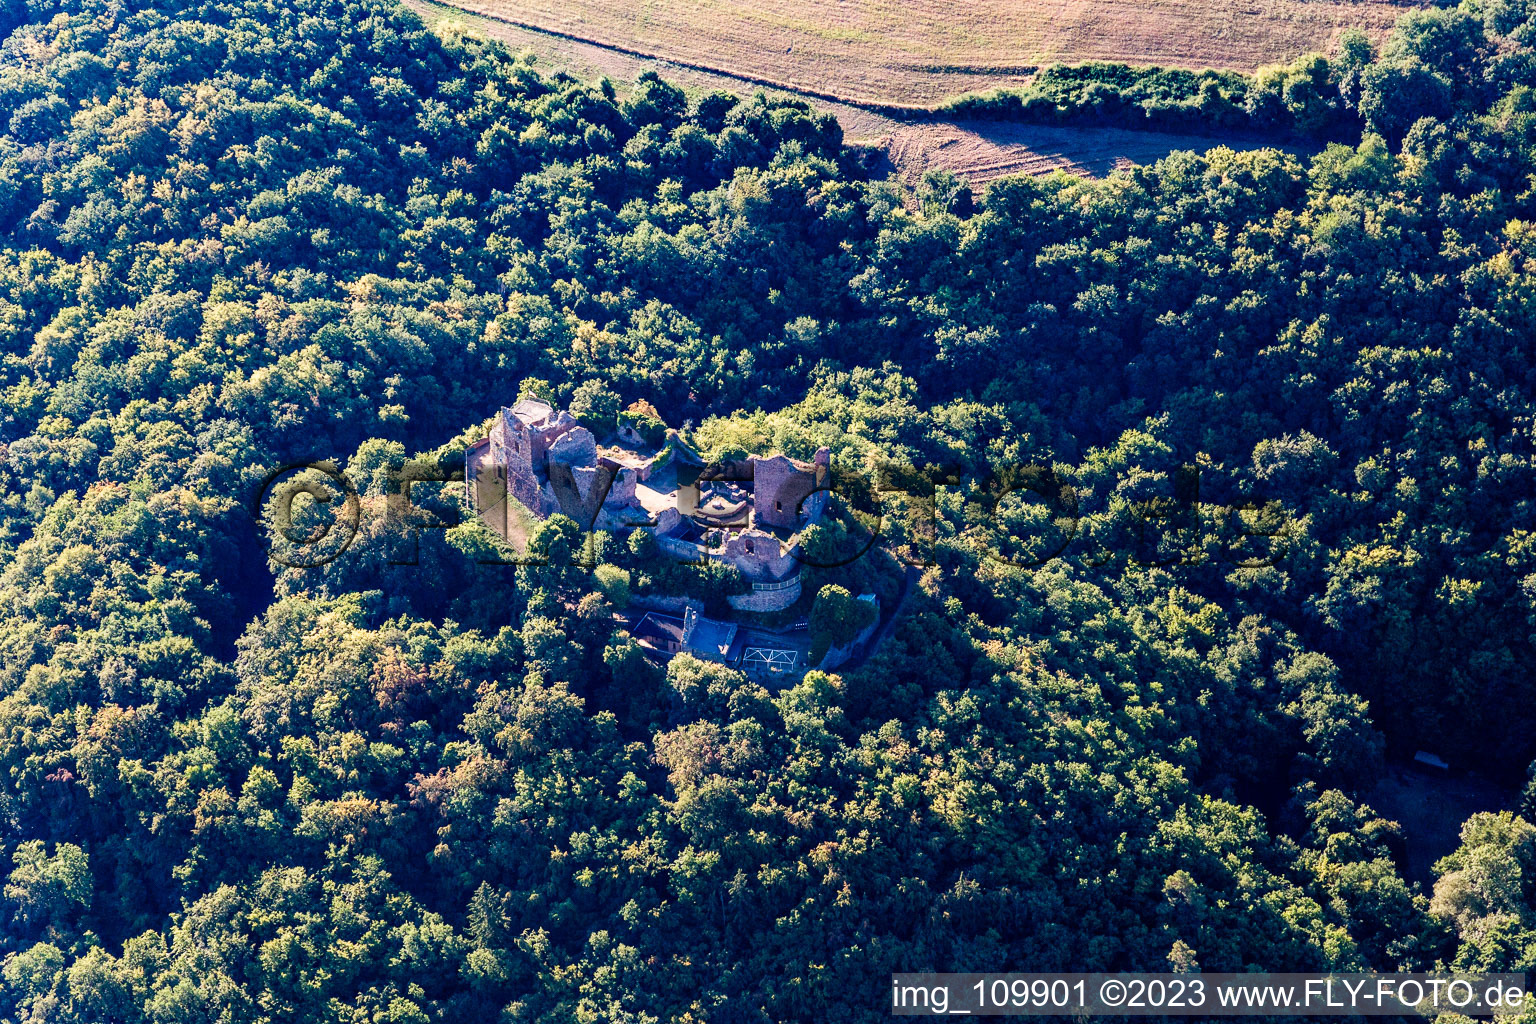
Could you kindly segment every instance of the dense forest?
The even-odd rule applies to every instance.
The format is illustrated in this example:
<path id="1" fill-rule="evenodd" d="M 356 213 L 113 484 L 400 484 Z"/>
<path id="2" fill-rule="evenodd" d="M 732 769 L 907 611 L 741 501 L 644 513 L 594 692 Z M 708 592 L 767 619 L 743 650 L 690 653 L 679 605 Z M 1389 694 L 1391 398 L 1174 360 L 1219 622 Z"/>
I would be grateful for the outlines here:
<path id="1" fill-rule="evenodd" d="M 1219 147 L 1109 177 L 1002 180 L 982 191 L 934 174 L 914 189 L 870 177 L 831 118 L 794 101 L 686 94 L 649 73 L 625 89 L 559 76 L 472 34 L 438 33 L 383 0 L 13 1 L 0 22 L 0 804 L 0 1020 L 8 1022 L 761 1022 L 882 1020 L 891 970 L 1536 969 L 1536 816 L 1477 814 L 1428 879 L 1408 877 L 1402 830 L 1368 799 L 1386 764 L 1422 748 L 1507 785 L 1520 812 L 1536 732 L 1536 3 L 1494 0 L 1408 14 L 1379 51 L 1364 40 L 1205 99 L 1355 132 L 1312 156 Z M 902 619 L 868 663 L 772 692 L 729 669 L 682 656 L 656 669 L 612 621 L 626 580 L 669 571 L 635 537 L 589 537 L 557 518 L 533 540 L 547 565 L 495 566 L 474 523 L 415 534 L 382 511 L 408 458 L 461 454 L 493 412 L 529 388 L 587 413 L 647 402 L 709 457 L 832 447 L 847 511 L 817 543 L 914 567 Z M 274 468 L 322 459 L 344 468 L 366 511 L 353 548 L 317 569 L 277 561 L 251 505 Z"/>

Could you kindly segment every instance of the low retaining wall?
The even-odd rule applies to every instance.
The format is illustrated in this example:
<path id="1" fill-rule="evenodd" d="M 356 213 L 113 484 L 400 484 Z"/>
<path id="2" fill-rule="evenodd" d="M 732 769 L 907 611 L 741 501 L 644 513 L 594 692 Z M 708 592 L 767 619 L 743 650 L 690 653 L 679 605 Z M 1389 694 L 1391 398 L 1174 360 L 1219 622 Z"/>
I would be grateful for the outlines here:
<path id="1" fill-rule="evenodd" d="M 679 596 L 637 595 L 632 594 L 628 606 L 636 609 L 682 615 L 685 610 L 690 607 L 702 614 L 703 603 L 690 598 Z"/>
<path id="2" fill-rule="evenodd" d="M 802 589 L 800 578 L 795 576 L 792 585 L 768 590 L 755 589 L 749 593 L 729 596 L 726 600 L 734 610 L 758 613 L 780 611 L 793 605 L 801 597 Z"/>

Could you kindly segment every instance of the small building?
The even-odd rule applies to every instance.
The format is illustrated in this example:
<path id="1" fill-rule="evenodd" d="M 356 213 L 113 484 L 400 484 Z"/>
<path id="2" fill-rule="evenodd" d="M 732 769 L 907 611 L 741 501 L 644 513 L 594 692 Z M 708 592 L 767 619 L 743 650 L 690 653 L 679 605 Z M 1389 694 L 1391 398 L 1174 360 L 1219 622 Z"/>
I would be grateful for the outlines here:
<path id="1" fill-rule="evenodd" d="M 734 666 L 739 654 L 734 647 L 739 627 L 734 623 L 725 622 L 705 617 L 690 605 L 685 609 L 683 621 L 682 650 L 699 657 Z"/>
<path id="2" fill-rule="evenodd" d="M 630 634 L 647 654 L 664 663 L 683 650 L 684 622 L 679 618 L 648 611 L 630 630 Z"/>

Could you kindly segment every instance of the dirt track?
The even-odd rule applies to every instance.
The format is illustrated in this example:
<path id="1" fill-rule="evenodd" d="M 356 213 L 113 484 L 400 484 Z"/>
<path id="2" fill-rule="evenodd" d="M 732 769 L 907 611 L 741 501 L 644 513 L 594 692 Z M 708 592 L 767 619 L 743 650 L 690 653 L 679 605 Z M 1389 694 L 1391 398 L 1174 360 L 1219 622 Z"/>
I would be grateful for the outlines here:
<path id="1" fill-rule="evenodd" d="M 719 89 L 745 96 L 757 91 L 799 98 L 838 117 L 847 141 L 882 146 L 901 177 L 910 182 L 930 168 L 950 170 L 977 184 L 1010 174 L 1044 175 L 1059 170 L 1100 177 L 1116 169 L 1153 161 L 1181 148 L 1202 151 L 1222 143 L 1256 149 L 1260 142 L 1216 139 L 1206 136 L 1114 129 L 1051 127 L 979 120 L 955 121 L 930 117 L 894 117 L 871 107 L 764 85 L 756 81 L 606 47 L 508 23 L 429 0 L 403 0 L 430 23 L 454 23 L 508 43 L 513 49 L 535 53 L 541 68 L 589 79 L 608 77 L 621 89 L 649 68 L 694 94 Z"/>

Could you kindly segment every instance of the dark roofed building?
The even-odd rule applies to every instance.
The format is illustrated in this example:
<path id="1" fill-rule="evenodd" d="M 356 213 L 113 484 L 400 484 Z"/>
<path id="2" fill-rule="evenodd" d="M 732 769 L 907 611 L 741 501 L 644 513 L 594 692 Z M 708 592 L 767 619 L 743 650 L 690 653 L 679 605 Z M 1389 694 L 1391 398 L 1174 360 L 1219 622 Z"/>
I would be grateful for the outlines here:
<path id="1" fill-rule="evenodd" d="M 662 661 L 668 660 L 683 649 L 684 624 L 682 619 L 672 616 L 648 612 L 630 629 L 630 634 L 648 654 L 657 654 Z"/>
<path id="2" fill-rule="evenodd" d="M 697 656 L 730 664 L 735 660 L 733 648 L 738 630 L 737 624 L 710 619 L 701 615 L 697 610 L 690 606 L 685 610 L 682 649 Z"/>

